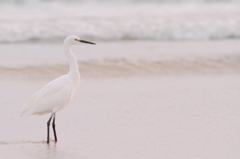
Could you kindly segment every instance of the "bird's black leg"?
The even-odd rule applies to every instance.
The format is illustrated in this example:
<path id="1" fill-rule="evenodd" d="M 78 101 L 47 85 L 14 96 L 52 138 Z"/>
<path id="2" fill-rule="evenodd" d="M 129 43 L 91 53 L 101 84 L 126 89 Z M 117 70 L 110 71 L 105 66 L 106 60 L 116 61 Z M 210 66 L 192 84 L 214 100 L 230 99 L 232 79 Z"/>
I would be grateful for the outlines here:
<path id="1" fill-rule="evenodd" d="M 55 127 L 55 113 L 53 113 L 53 121 L 52 125 L 54 134 L 55 142 L 57 142 L 57 137 Z"/>
<path id="2" fill-rule="evenodd" d="M 51 120 L 53 116 L 53 114 L 52 114 L 47 123 L 47 143 L 49 143 L 49 128 Z"/>

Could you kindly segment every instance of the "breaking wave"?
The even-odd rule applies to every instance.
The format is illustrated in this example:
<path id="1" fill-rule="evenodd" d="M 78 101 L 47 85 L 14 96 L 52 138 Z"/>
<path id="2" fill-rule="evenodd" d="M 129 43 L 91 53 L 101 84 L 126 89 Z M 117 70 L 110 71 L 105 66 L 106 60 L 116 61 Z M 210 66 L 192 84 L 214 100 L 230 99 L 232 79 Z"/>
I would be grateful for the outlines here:
<path id="1" fill-rule="evenodd" d="M 139 19 L 125 19 L 120 20 L 108 19 L 95 19 L 59 20 L 52 24 L 52 20 L 38 21 L 24 21 L 26 22 L 18 21 L 12 22 L 11 27 L 3 21 L 4 24 L 0 24 L 2 28 L 0 32 L 0 42 L 8 43 L 11 42 L 57 42 L 62 41 L 67 36 L 73 34 L 78 35 L 84 39 L 109 41 L 124 40 L 203 40 L 226 39 L 240 39 L 240 19 L 216 19 L 212 18 L 204 19 L 191 20 L 187 18 L 180 19 L 159 19 L 151 18 L 143 20 Z"/>
<path id="2" fill-rule="evenodd" d="M 31 42 L 60 42 L 67 36 L 73 34 L 78 35 L 83 39 L 108 41 L 125 40 L 207 40 L 240 38 L 240 21 L 239 14 L 240 0 L 225 0 L 221 1 L 203 0 L 194 0 L 195 4 L 187 0 L 169 0 L 175 3 L 157 3 L 160 2 L 170 2 L 167 0 L 154 0 L 150 1 L 144 0 L 139 1 L 133 0 L 131 2 L 122 2 L 122 0 L 117 0 L 105 3 L 96 0 L 90 1 L 63 1 L 59 1 L 49 0 L 51 1 L 39 0 L 33 1 L 23 0 L 20 2 L 30 2 L 21 4 L 14 0 L 10 1 L 6 1 L 0 5 L 0 43 Z M 176 3 L 180 1 L 184 3 Z"/>
<path id="3" fill-rule="evenodd" d="M 80 3 L 85 2 L 90 2 L 88 1 L 93 2 L 132 2 L 136 3 L 147 2 L 153 2 L 166 3 L 183 2 L 219 2 L 219 0 L 58 0 L 58 1 L 63 2 L 82 2 Z M 39 2 L 53 2 L 57 0 L 0 0 L 0 4 L 2 2 L 10 3 L 8 2 L 13 3 L 29 3 L 36 2 L 34 3 Z M 237 2 L 240 0 L 220 0 L 222 2 Z"/>

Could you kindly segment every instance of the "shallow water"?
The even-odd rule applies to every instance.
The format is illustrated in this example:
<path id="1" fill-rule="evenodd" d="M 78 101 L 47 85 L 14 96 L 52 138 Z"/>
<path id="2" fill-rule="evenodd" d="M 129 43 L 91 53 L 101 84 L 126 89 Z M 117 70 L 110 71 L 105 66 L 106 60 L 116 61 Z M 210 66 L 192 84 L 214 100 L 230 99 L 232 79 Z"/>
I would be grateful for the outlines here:
<path id="1" fill-rule="evenodd" d="M 238 149 L 240 142 L 239 134 L 240 130 L 239 124 L 240 118 L 239 100 L 240 87 L 239 83 L 240 77 L 238 74 L 204 75 L 182 75 L 138 76 L 111 78 L 82 78 L 80 87 L 72 102 L 63 110 L 57 113 L 56 120 L 57 132 L 59 141 L 55 144 L 52 140 L 49 146 L 46 143 L 46 123 L 50 115 L 39 116 L 35 116 L 25 119 L 20 118 L 19 114 L 21 107 L 21 103 L 47 83 L 51 79 L 2 79 L 0 85 L 0 89 L 5 91 L 0 92 L 1 100 L 0 123 L 1 127 L 0 136 L 0 154 L 1 158 L 61 158 L 102 158 L 106 159 L 115 158 L 136 158 L 140 159 L 151 158 L 162 158 L 177 159 L 195 158 L 200 159 L 204 158 L 209 159 L 215 158 L 222 159 L 230 158 L 234 159 L 238 159 L 240 155 Z M 53 140 L 53 134 L 51 131 L 51 137 Z"/>
<path id="2" fill-rule="evenodd" d="M 174 73 L 172 74 L 187 73 L 236 73 L 240 73 L 240 49 L 239 40 L 226 40 L 222 41 L 217 41 L 169 42 L 136 41 L 116 42 L 108 42 L 110 43 L 99 42 L 96 46 L 88 45 L 78 45 L 71 47 L 79 63 L 79 70 L 83 76 L 115 76 L 139 74 L 155 74 Z M 66 57 L 63 52 L 63 46 L 59 44 L 2 44 L 0 47 L 0 75 L 3 76 L 24 75 L 29 77 L 37 75 L 54 75 L 58 76 L 67 73 L 68 69 L 68 62 Z"/>

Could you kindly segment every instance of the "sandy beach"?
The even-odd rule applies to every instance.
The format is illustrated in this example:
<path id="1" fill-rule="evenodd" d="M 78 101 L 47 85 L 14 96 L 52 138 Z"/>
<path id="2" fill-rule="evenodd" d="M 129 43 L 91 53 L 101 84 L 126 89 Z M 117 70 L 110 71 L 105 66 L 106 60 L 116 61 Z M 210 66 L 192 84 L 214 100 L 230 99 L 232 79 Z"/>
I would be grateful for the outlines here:
<path id="1" fill-rule="evenodd" d="M 0 158 L 16 158 L 20 159 L 43 158 L 54 158 L 63 159 L 67 158 L 132 159 L 160 158 L 175 159 L 211 159 L 215 158 L 220 159 L 238 159 L 240 155 L 238 148 L 240 147 L 240 110 L 239 106 L 240 100 L 239 48 L 238 41 L 226 41 L 204 42 L 150 42 L 100 43 L 97 53 L 96 48 L 80 47 L 72 47 L 80 63 L 81 81 L 80 86 L 72 102 L 63 110 L 58 112 L 56 118 L 56 124 L 59 141 L 55 144 L 53 139 L 50 144 L 46 145 L 46 123 L 50 114 L 39 116 L 34 116 L 24 119 L 19 116 L 22 104 L 31 96 L 51 80 L 68 71 L 67 62 L 59 44 L 53 45 L 38 44 L 38 45 L 19 44 L 14 47 L 10 44 L 0 46 L 1 54 L 6 54 L 2 60 L 0 90 L 1 101 L 0 122 L 1 129 L 0 134 Z M 110 63 L 104 63 L 105 57 L 111 57 L 111 50 L 117 51 L 116 55 L 112 55 Z M 121 58 L 131 59 L 132 63 L 118 63 Z M 146 65 L 154 61 L 159 61 L 161 65 Z M 136 63 L 136 59 L 144 59 L 146 66 L 140 62 Z M 96 59 L 101 62 L 97 65 L 90 65 L 92 60 L 96 63 Z M 33 50 L 37 54 L 30 56 Z M 221 62 L 228 57 L 227 62 Z M 15 55 L 10 55 L 13 50 Z M 57 65 L 53 68 L 48 66 Z M 80 52 L 84 49 L 84 54 Z M 95 68 L 99 71 L 94 72 Z M 53 136 L 51 131 L 51 140 Z"/>

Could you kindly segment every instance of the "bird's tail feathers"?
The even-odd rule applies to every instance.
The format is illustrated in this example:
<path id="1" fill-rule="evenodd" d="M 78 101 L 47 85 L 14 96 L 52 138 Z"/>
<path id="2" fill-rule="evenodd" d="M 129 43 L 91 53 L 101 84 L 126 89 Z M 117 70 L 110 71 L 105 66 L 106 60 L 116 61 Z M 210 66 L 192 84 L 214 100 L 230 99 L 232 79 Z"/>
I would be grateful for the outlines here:
<path id="1" fill-rule="evenodd" d="M 34 102 L 36 98 L 37 94 L 35 94 L 32 98 L 27 101 L 23 106 L 20 114 L 21 117 L 27 117 L 31 115 L 32 115 L 32 110 Z"/>

